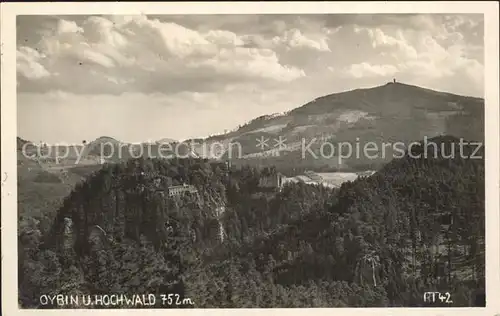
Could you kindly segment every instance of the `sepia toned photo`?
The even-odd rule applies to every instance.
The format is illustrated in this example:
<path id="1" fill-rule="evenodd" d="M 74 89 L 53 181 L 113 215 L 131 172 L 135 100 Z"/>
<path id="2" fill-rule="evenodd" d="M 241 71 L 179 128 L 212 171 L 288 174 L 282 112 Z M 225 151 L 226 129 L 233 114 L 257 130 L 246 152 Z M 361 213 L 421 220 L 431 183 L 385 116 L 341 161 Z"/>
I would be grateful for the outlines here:
<path id="1" fill-rule="evenodd" d="M 491 137 L 499 137 L 497 117 L 496 136 L 486 132 L 488 116 L 486 100 L 485 13 L 321 13 L 155 14 L 84 14 L 76 14 L 20 14 L 15 17 L 15 113 L 11 137 L 16 137 L 17 171 L 7 174 L 14 182 L 17 229 L 17 248 L 10 249 L 17 263 L 17 302 L 19 309 L 134 309 L 363 308 L 386 307 L 486 308 L 500 294 L 486 291 L 499 269 L 487 265 L 487 219 L 487 208 L 499 208 L 486 200 L 488 166 L 485 162 Z"/>

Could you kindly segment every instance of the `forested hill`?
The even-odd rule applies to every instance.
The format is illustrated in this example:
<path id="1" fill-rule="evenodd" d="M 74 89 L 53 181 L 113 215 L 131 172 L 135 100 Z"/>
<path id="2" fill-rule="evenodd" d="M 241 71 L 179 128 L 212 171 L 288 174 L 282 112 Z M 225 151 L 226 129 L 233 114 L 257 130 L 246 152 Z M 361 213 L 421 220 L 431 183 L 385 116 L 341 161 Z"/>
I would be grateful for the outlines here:
<path id="1" fill-rule="evenodd" d="M 258 188 L 259 177 L 276 171 L 242 168 L 229 170 L 223 165 L 201 160 L 131 160 L 125 164 L 107 165 L 74 190 L 58 213 L 51 231 L 44 235 L 32 232 L 20 235 L 19 285 L 21 306 L 36 307 L 38 293 L 176 293 L 195 302 L 195 307 L 318 307 L 353 306 L 421 306 L 423 292 L 437 290 L 453 293 L 453 306 L 470 306 L 470 297 L 484 285 L 484 159 L 472 159 L 485 153 L 483 149 L 476 153 L 474 146 L 466 148 L 461 155 L 458 140 L 447 136 L 432 140 L 445 145 L 436 158 L 430 149 L 425 157 L 395 159 L 371 177 L 344 184 L 337 190 L 302 184 L 287 184 L 280 193 Z M 167 197 L 165 189 L 168 185 L 191 183 L 199 192 L 176 198 Z M 413 147 L 412 154 L 422 153 L 422 148 Z"/>
<path id="2" fill-rule="evenodd" d="M 484 243 L 484 160 L 475 158 L 484 156 L 484 148 L 475 153 L 477 146 L 465 146 L 460 156 L 459 140 L 451 137 L 439 137 L 431 140 L 438 145 L 439 155 L 430 147 L 425 158 L 422 147 L 415 146 L 412 150 L 413 159 L 408 156 L 393 161 L 373 176 L 344 184 L 336 194 L 323 201 L 319 198 L 329 194 L 324 192 L 313 199 L 306 186 L 285 188 L 282 199 L 287 202 L 320 200 L 310 212 L 305 211 L 299 219 L 282 226 L 273 235 L 265 235 L 226 253 L 226 260 L 219 259 L 212 264 L 213 272 L 218 278 L 227 279 L 239 297 L 245 297 L 244 289 L 255 285 L 245 279 L 248 268 L 260 281 L 261 302 L 257 298 L 249 305 L 293 307 L 308 306 L 423 306 L 422 293 L 432 290 L 453 292 L 453 306 L 470 306 L 470 300 L 479 289 L 484 289 L 485 248 Z M 229 278 L 223 275 L 227 270 L 233 273 Z M 246 297 L 238 303 L 244 304 Z"/>

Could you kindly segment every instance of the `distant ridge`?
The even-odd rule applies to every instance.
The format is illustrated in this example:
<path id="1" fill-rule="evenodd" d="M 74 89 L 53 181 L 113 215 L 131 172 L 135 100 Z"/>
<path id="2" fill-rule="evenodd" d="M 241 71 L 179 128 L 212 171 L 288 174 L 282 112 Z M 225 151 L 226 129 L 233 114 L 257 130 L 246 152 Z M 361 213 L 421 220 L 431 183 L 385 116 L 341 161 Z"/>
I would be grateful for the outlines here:
<path id="1" fill-rule="evenodd" d="M 19 137 L 15 138 L 17 139 L 17 150 L 22 150 L 23 146 L 26 144 L 30 144 L 31 142 L 26 140 Z"/>
<path id="2" fill-rule="evenodd" d="M 387 163 L 390 152 L 386 153 L 387 158 L 376 159 L 368 161 L 361 159 L 346 159 L 340 163 L 337 158 L 307 160 L 301 157 L 302 142 L 316 141 L 311 150 L 316 151 L 320 150 L 321 142 L 329 141 L 337 144 L 344 142 L 374 143 L 400 142 L 404 143 L 445 134 L 474 141 L 484 141 L 484 99 L 444 92 L 399 82 L 390 82 L 374 87 L 355 89 L 321 96 L 299 107 L 284 113 L 262 115 L 227 133 L 209 137 L 185 140 L 180 150 L 194 157 L 225 159 L 230 156 L 245 160 L 259 160 L 266 159 L 271 165 L 282 164 L 294 165 L 303 164 L 305 168 L 356 169 L 360 166 L 372 169 L 373 164 Z M 129 151 L 127 147 L 132 146 L 136 149 L 138 144 L 133 145 L 108 136 L 102 136 L 87 144 L 85 152 L 92 156 L 101 154 L 100 149 L 102 144 L 115 147 L 114 152 L 118 152 L 117 147 L 123 147 L 123 151 Z M 181 141 L 170 138 L 163 138 L 156 141 L 142 142 L 143 146 L 178 143 Z M 277 149 L 273 147 L 279 137 L 286 141 L 285 147 Z M 268 139 L 267 146 L 261 148 L 256 144 L 257 139 Z M 23 139 L 18 139 L 18 146 L 23 144 Z M 240 145 L 231 147 L 231 143 Z"/>
<path id="3" fill-rule="evenodd" d="M 346 142 L 363 144 L 374 142 L 378 144 L 399 142 L 407 144 L 417 139 L 430 138 L 444 134 L 473 141 L 484 141 L 484 99 L 476 97 L 464 96 L 399 82 L 390 82 L 378 86 L 356 89 L 325 95 L 312 100 L 301 106 L 279 115 L 261 115 L 236 129 L 225 134 L 206 138 L 204 142 L 209 145 L 213 142 L 222 143 L 225 147 L 225 157 L 229 156 L 229 143 L 238 143 L 242 148 L 240 156 L 233 148 L 232 157 L 240 157 L 246 161 L 252 160 L 257 165 L 262 165 L 263 160 L 268 167 L 272 165 L 293 168 L 299 165 L 311 169 L 359 170 L 377 168 L 388 162 L 391 156 L 391 152 L 379 153 L 376 159 L 351 158 L 338 162 L 337 155 L 326 159 L 304 158 L 301 152 L 302 144 L 315 140 L 311 150 L 318 153 L 322 142 L 338 144 Z M 279 149 L 272 146 L 280 139 L 286 139 L 286 145 Z M 257 146 L 256 139 L 269 140 L 264 149 Z"/>
<path id="4" fill-rule="evenodd" d="M 112 143 L 122 143 L 114 138 L 107 136 L 102 136 L 90 143 L 103 143 L 107 142 Z"/>

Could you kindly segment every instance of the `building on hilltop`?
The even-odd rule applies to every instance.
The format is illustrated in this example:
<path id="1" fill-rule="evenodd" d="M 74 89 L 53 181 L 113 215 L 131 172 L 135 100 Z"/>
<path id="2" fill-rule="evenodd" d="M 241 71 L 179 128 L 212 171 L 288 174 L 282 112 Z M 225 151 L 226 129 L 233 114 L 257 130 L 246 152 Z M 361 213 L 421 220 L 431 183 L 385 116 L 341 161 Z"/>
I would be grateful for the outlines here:
<path id="1" fill-rule="evenodd" d="M 187 192 L 194 194 L 198 193 L 198 191 L 195 187 L 191 185 L 183 184 L 184 185 L 170 186 L 168 188 L 168 192 L 169 196 L 179 196 Z"/>

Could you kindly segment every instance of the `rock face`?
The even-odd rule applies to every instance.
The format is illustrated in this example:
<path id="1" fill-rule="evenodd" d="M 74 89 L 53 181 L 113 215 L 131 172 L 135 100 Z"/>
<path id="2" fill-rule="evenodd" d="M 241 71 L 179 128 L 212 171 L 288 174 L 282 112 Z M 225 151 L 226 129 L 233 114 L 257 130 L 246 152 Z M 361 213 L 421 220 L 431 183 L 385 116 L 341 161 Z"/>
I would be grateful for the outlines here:
<path id="1" fill-rule="evenodd" d="M 374 254 L 367 254 L 358 260 L 358 265 L 356 269 L 356 278 L 361 285 L 368 284 L 375 287 L 380 284 L 379 275 L 379 271 L 380 267 L 379 260 L 378 256 Z"/>
<path id="2" fill-rule="evenodd" d="M 65 250 L 69 250 L 73 248 L 74 244 L 73 231 L 73 222 L 71 218 L 65 216 L 64 221 L 64 227 L 63 246 Z"/>
<path id="3" fill-rule="evenodd" d="M 225 188 L 222 182 L 225 178 L 225 174 L 219 170 L 217 176 L 218 185 L 214 185 L 214 176 L 208 177 L 217 167 L 202 161 L 181 160 L 177 161 L 155 160 L 140 160 L 131 160 L 126 163 L 105 165 L 76 186 L 72 193 L 67 197 L 58 212 L 47 243 L 56 246 L 57 250 L 73 249 L 77 259 L 99 250 L 115 248 L 117 244 L 139 242 L 143 236 L 157 248 L 166 242 L 173 248 L 172 242 L 202 241 L 208 244 L 217 244 L 226 240 L 226 222 L 224 218 L 226 203 Z M 181 187 L 180 194 L 169 194 L 173 185 L 186 183 Z M 176 223 L 177 227 L 172 227 L 169 232 L 165 222 Z M 186 172 L 194 173 L 198 172 L 196 178 Z M 195 227 L 207 227 L 206 231 Z"/>
<path id="4" fill-rule="evenodd" d="M 268 188 L 281 189 L 286 179 L 286 177 L 280 173 L 270 175 L 261 177 L 259 180 L 259 186 L 264 188 Z"/>
<path id="5" fill-rule="evenodd" d="M 106 233 L 100 226 L 96 225 L 95 225 L 90 229 L 89 234 L 89 242 L 92 248 L 99 250 L 104 248 L 104 243 L 106 240 Z"/>
<path id="6" fill-rule="evenodd" d="M 224 242 L 224 237 L 225 239 L 226 234 L 222 220 L 223 219 L 221 219 L 225 211 L 225 206 L 220 206 L 216 208 L 216 215 L 219 227 L 219 229 L 218 238 L 221 243 Z"/>

